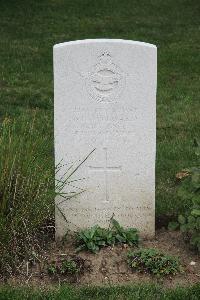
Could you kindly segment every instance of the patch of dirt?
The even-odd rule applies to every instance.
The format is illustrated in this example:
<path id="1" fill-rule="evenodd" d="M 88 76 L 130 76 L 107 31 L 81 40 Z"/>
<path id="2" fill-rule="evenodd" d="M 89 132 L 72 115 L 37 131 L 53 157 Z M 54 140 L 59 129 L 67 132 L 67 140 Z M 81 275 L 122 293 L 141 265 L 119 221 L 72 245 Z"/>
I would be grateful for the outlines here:
<path id="1" fill-rule="evenodd" d="M 163 227 L 167 229 L 168 227 L 169 222 L 175 221 L 177 220 L 177 216 L 173 215 L 159 215 L 161 216 L 157 216 L 155 221 L 155 225 L 157 230 L 160 229 L 164 228 Z"/>
<path id="2" fill-rule="evenodd" d="M 79 285 L 96 285 L 125 284 L 146 282 L 150 283 L 161 283 L 166 287 L 173 287 L 177 285 L 186 285 L 200 282 L 200 256 L 189 250 L 187 245 L 186 245 L 180 232 L 172 232 L 161 229 L 156 232 L 156 236 L 154 240 L 147 240 L 142 242 L 140 247 L 151 248 L 155 248 L 161 250 L 165 253 L 175 256 L 178 256 L 183 267 L 183 272 L 174 276 L 168 276 L 160 279 L 151 275 L 134 272 L 129 268 L 126 262 L 127 251 L 131 249 L 128 245 L 120 245 L 113 247 L 108 247 L 101 249 L 99 253 L 94 254 L 84 251 L 76 254 L 75 250 L 74 239 L 70 238 L 62 244 L 51 243 L 51 248 L 47 251 L 31 265 L 29 264 L 25 264 L 23 269 L 20 273 L 20 275 L 10 278 L 7 283 L 14 284 L 22 284 L 42 286 L 47 286 L 63 282 L 72 282 Z M 52 278 L 47 271 L 47 266 L 49 262 L 59 260 L 66 256 L 79 257 L 82 261 L 84 266 L 81 273 L 76 275 L 76 277 L 66 276 Z"/>

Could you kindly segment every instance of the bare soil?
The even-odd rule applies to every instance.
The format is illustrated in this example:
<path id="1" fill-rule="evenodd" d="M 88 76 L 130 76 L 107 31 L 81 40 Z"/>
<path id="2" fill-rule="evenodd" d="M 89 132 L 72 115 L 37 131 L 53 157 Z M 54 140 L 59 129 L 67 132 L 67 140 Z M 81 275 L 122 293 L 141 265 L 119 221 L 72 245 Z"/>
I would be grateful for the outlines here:
<path id="1" fill-rule="evenodd" d="M 62 244 L 52 243 L 50 249 L 47 251 L 40 257 L 34 261 L 32 265 L 29 263 L 25 263 L 20 273 L 20 275 L 9 278 L 8 283 L 13 284 L 41 286 L 57 285 L 58 283 L 65 282 L 73 283 L 76 285 L 100 285 L 142 283 L 161 283 L 166 287 L 173 287 L 177 285 L 188 285 L 200 282 L 200 256 L 191 251 L 188 246 L 184 241 L 180 232 L 171 232 L 163 229 L 159 229 L 154 240 L 143 241 L 140 246 L 159 249 L 168 254 L 179 257 L 181 264 L 183 268 L 183 272 L 174 276 L 169 276 L 162 278 L 158 278 L 152 275 L 133 272 L 128 266 L 126 262 L 127 251 L 131 249 L 128 245 L 120 245 L 113 247 L 108 247 L 101 249 L 98 254 L 94 254 L 84 251 L 77 254 L 75 251 L 74 239 L 70 238 Z M 79 260 L 83 261 L 84 268 L 82 268 L 82 272 L 78 275 L 50 276 L 47 271 L 47 264 L 53 261 L 61 260 L 64 257 L 70 257 L 76 255 Z"/>

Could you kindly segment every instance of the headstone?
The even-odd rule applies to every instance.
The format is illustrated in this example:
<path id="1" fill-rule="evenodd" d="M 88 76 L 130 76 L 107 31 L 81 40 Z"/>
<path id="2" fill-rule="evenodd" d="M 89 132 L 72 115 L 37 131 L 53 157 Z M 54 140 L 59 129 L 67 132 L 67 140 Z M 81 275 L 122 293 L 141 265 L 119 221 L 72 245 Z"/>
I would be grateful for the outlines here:
<path id="1" fill-rule="evenodd" d="M 156 141 L 156 91 L 157 51 L 156 46 L 142 42 L 121 40 L 97 39 L 68 42 L 59 44 L 54 46 L 55 137 L 55 164 L 61 166 L 56 174 L 56 179 L 62 181 L 66 178 L 65 172 L 71 164 L 72 168 L 67 171 L 68 176 L 80 162 L 87 158 L 68 180 L 62 192 L 70 193 L 81 191 L 76 196 L 67 200 L 60 196 L 56 196 L 56 238 L 61 238 L 69 229 L 73 231 L 90 227 L 97 224 L 103 227 L 108 227 L 113 216 L 124 227 L 137 227 L 143 237 L 153 237 L 155 229 L 155 163 Z"/>

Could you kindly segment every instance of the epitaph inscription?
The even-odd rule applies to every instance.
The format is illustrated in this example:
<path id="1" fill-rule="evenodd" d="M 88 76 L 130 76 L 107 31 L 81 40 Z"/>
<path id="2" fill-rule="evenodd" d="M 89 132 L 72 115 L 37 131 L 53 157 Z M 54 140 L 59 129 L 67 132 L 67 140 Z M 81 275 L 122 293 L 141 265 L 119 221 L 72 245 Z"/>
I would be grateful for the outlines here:
<path id="1" fill-rule="evenodd" d="M 122 226 L 138 228 L 142 236 L 153 237 L 155 232 L 155 170 L 156 136 L 156 46 L 140 42 L 117 40 L 85 40 L 54 45 L 54 72 L 55 162 L 57 166 L 62 161 L 63 168 L 56 172 L 56 180 L 62 180 L 67 177 L 67 166 L 80 164 L 88 154 L 92 153 L 70 178 L 70 183 L 63 187 L 63 193 L 69 193 L 78 192 L 77 196 L 69 200 L 65 200 L 60 196 L 56 196 L 56 237 L 61 238 L 69 229 L 75 231 L 93 226 L 97 224 L 103 227 L 108 227 L 113 216 L 117 219 Z"/>

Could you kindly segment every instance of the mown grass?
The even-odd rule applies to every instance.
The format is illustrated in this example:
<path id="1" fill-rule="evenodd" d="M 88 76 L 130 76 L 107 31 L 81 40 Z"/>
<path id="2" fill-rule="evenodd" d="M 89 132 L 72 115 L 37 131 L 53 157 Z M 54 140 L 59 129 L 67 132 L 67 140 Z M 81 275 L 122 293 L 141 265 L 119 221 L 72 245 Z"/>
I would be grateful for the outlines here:
<path id="1" fill-rule="evenodd" d="M 147 299 L 166 300 L 198 300 L 200 295 L 200 285 L 195 285 L 191 287 L 185 288 L 178 287 L 174 289 L 164 289 L 158 286 L 148 285 L 134 285 L 136 286 L 102 287 L 86 287 L 80 289 L 68 286 L 64 286 L 56 290 L 49 290 L 49 291 L 29 289 L 25 288 L 18 288 L 6 287 L 0 288 L 0 299 L 9 300 L 13 299 L 18 300 L 25 299 L 40 300 L 38 299 L 47 300 L 54 300 L 52 299 L 61 300 L 100 300 L 134 300 L 143 300 Z"/>
<path id="2" fill-rule="evenodd" d="M 123 1 L 117 0 L 67 0 L 49 1 L 45 0 L 15 1 L 0 1 L 0 33 L 1 37 L 0 50 L 1 63 L 0 68 L 0 114 L 1 120 L 6 116 L 15 117 L 26 112 L 38 108 L 43 115 L 46 111 L 50 117 L 53 113 L 53 85 L 52 46 L 56 43 L 72 40 L 90 38 L 118 38 L 138 40 L 156 44 L 158 48 L 158 81 L 157 104 L 157 153 L 156 176 L 156 215 L 175 214 L 184 210 L 187 204 L 178 199 L 176 194 L 175 173 L 181 169 L 196 164 L 192 146 L 193 138 L 200 135 L 200 120 L 199 116 L 200 106 L 200 83 L 199 68 L 200 58 L 199 54 L 200 44 L 200 20 L 199 16 L 200 4 L 199 0 L 180 0 L 176 1 L 170 0 L 163 1 L 159 0 L 142 1 L 130 0 Z M 41 117 L 41 130 L 43 130 L 43 121 Z"/>
<path id="3" fill-rule="evenodd" d="M 32 244 L 25 239 L 31 239 L 32 233 L 49 217 L 53 216 L 53 197 L 49 195 L 37 199 L 35 203 L 31 197 L 36 196 L 41 180 L 52 176 L 53 156 L 53 140 L 52 136 L 53 118 L 53 81 L 52 46 L 56 43 L 72 40 L 90 38 L 119 38 L 143 41 L 156 44 L 158 49 L 157 129 L 156 193 L 156 215 L 177 214 L 184 210 L 188 203 L 184 203 L 177 198 L 175 181 L 174 177 L 176 172 L 185 167 L 195 165 L 196 161 L 192 146 L 194 137 L 200 137 L 200 80 L 199 71 L 200 57 L 199 52 L 200 46 L 200 20 L 199 16 L 200 6 L 199 0 L 140 0 L 39 0 L 10 0 L 0 2 L 0 121 L 6 123 L 16 118 L 11 149 L 5 140 L 1 145 L 1 176 L 0 185 L 1 217 L 0 234 L 3 245 L 1 254 L 1 269 L 8 271 L 17 262 L 13 259 L 15 254 L 21 253 L 21 259 L 30 254 L 31 248 L 24 248 Z M 164 290 L 159 287 L 151 286 L 143 286 L 75 289 L 71 287 L 63 287 L 59 290 L 45 291 L 36 291 L 32 289 L 0 288 L 0 299 L 94 299 L 181 299 L 199 299 L 200 291 L 200 285 L 187 288 L 178 288 L 174 290 Z M 15 156 L 19 158 L 18 165 L 21 176 L 21 182 L 26 182 L 28 192 L 25 201 L 20 201 L 25 195 L 21 193 L 18 177 L 14 177 L 14 187 L 19 187 L 17 195 L 15 188 L 10 190 L 9 204 L 3 205 L 3 193 L 8 192 L 6 184 L 11 181 L 2 172 L 8 161 L 11 165 L 15 160 Z M 24 135 L 26 131 L 24 120 L 32 119 L 34 110 L 37 110 L 34 129 L 30 135 Z M 24 179 L 28 174 L 33 181 L 33 185 L 29 186 Z M 17 156 L 19 143 L 21 147 L 21 157 Z M 31 170 L 27 167 L 31 161 Z M 13 171 L 9 166 L 6 170 Z M 11 210 L 15 204 L 15 211 Z M 35 154 L 37 158 L 33 160 Z M 24 244 L 19 242 L 24 240 Z"/>

